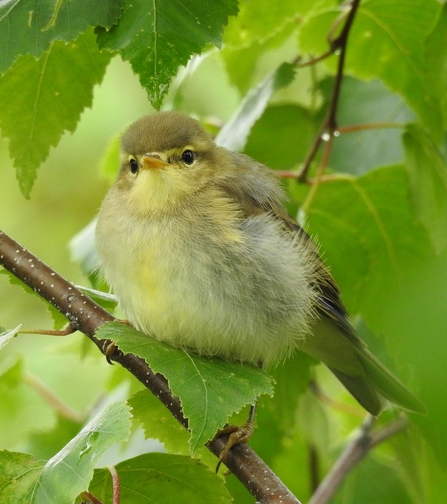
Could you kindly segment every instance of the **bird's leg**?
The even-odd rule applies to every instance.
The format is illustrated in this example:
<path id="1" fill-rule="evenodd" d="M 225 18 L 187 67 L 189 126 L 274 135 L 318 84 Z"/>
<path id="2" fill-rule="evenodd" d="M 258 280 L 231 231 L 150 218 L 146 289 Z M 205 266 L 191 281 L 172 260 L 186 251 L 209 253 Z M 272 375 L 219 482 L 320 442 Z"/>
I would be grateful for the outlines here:
<path id="1" fill-rule="evenodd" d="M 221 464 L 221 463 L 225 461 L 231 448 L 236 445 L 242 443 L 247 443 L 253 434 L 254 430 L 254 420 L 257 404 L 257 400 L 250 408 L 249 416 L 246 422 L 241 426 L 231 425 L 219 430 L 215 437 L 218 437 L 225 434 L 230 434 L 227 442 L 220 454 L 218 463 L 216 469 L 216 474 Z"/>

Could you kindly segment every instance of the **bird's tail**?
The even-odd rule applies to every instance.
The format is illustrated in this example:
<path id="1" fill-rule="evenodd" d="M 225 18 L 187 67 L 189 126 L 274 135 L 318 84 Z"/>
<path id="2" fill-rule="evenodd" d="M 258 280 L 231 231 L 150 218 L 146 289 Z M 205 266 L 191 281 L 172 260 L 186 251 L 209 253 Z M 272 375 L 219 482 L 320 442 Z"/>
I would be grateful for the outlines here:
<path id="1" fill-rule="evenodd" d="M 420 413 L 425 413 L 425 408 L 419 399 L 415 396 L 375 357 L 371 353 L 366 346 L 354 332 L 348 331 L 349 327 L 345 330 L 328 318 L 321 318 L 317 324 L 313 336 L 309 336 L 302 344 L 301 350 L 324 363 L 335 375 L 353 396 L 367 411 L 376 416 L 381 412 L 385 399 L 409 411 Z"/>

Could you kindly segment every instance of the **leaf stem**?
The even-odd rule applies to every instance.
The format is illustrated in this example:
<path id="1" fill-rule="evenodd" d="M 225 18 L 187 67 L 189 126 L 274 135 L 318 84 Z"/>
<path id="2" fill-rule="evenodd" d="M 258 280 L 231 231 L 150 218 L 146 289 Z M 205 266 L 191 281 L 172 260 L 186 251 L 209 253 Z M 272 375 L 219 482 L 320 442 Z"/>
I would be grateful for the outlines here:
<path id="1" fill-rule="evenodd" d="M 114 466 L 107 466 L 112 478 L 113 491 L 113 495 L 112 504 L 120 504 L 120 483 L 119 476 Z"/>

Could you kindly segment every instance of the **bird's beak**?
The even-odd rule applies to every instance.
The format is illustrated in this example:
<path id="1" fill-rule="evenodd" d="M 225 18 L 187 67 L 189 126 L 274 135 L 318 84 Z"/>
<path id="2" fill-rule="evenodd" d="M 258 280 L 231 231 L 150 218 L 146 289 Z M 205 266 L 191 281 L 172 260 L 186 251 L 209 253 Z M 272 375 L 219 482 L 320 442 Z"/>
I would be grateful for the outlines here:
<path id="1" fill-rule="evenodd" d="M 167 163 L 161 159 L 160 155 L 153 153 L 155 154 L 144 154 L 142 157 L 142 169 L 158 169 L 166 167 L 170 163 Z"/>

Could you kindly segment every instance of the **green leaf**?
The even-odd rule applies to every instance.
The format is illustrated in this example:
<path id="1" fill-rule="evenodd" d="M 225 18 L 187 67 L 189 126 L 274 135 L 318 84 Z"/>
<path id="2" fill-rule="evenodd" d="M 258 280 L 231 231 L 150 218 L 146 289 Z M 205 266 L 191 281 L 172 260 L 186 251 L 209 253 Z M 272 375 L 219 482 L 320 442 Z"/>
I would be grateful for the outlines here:
<path id="1" fill-rule="evenodd" d="M 309 388 L 311 366 L 313 366 L 318 362 L 306 354 L 298 351 L 291 358 L 286 360 L 282 365 L 278 366 L 272 370 L 272 374 L 276 382 L 274 396 L 266 400 L 271 410 L 275 421 L 284 433 L 293 428 L 296 420 L 296 411 L 299 401 L 302 396 Z"/>
<path id="2" fill-rule="evenodd" d="M 270 74 L 257 86 L 247 94 L 238 109 L 231 118 L 220 131 L 215 140 L 217 144 L 231 150 L 238 151 L 242 150 L 244 147 L 251 129 L 253 125 L 263 113 L 272 95 L 278 90 L 288 85 L 293 80 L 295 73 L 294 65 L 283 63 L 274 71 Z"/>
<path id="3" fill-rule="evenodd" d="M 45 402 L 26 382 L 26 377 L 24 369 L 23 359 L 16 354 L 9 359 L 5 359 L 0 368 L 0 395 L 1 399 L 0 418 L 0 424 L 2 427 L 0 431 L 0 446 L 7 448 L 11 448 L 23 443 L 28 433 L 40 429 L 49 428 L 51 424 L 54 420 L 54 416 Z"/>
<path id="4" fill-rule="evenodd" d="M 342 134 L 334 140 L 330 156 L 330 168 L 337 171 L 359 175 L 381 165 L 399 163 L 403 161 L 402 130 L 407 122 L 414 119 L 414 115 L 406 105 L 402 97 L 389 91 L 380 80 L 375 79 L 369 82 L 364 82 L 345 75 L 342 86 L 339 105 L 337 111 L 337 123 L 339 127 L 365 126 L 384 125 L 379 128 L 368 128 Z M 324 93 L 325 105 L 321 108 L 320 121 L 324 119 L 323 115 L 329 105 L 330 97 L 334 83 L 334 78 L 328 78 L 319 83 L 319 89 Z"/>
<path id="5" fill-rule="evenodd" d="M 434 0 L 409 0 L 403 3 L 398 0 L 365 0 L 360 6 L 350 32 L 345 68 L 359 78 L 367 80 L 378 77 L 392 90 L 400 93 L 417 113 L 430 132 L 439 140 L 442 127 L 442 118 L 438 103 L 426 88 L 424 76 L 424 41 L 431 30 L 439 9 L 439 3 Z M 339 9 L 334 9 L 311 16 L 303 26 L 300 35 L 300 44 L 302 49 L 315 55 L 325 52 L 328 48 L 326 40 L 321 34 L 330 32 L 332 24 L 339 15 Z M 331 58 L 332 65 L 336 59 Z"/>
<path id="6" fill-rule="evenodd" d="M 48 461 L 42 469 L 42 473 L 36 482 L 35 493 L 35 502 L 65 504 L 71 504 L 79 493 L 87 488 L 93 476 L 93 470 L 98 459 L 108 448 L 117 443 L 128 438 L 130 427 L 130 415 L 128 407 L 121 403 L 114 403 L 105 409 L 89 422 L 76 437 L 71 440 L 62 450 Z"/>
<path id="7" fill-rule="evenodd" d="M 43 301 L 51 316 L 53 321 L 53 326 L 56 330 L 60 329 L 68 324 L 67 318 L 58 310 L 52 305 L 45 300 L 37 293 L 27 285 L 19 279 L 12 273 L 7 270 L 4 269 L 0 270 L 0 274 L 4 274 L 8 277 L 8 281 L 10 285 L 15 285 L 21 287 L 25 293 L 32 295 Z"/>
<path id="8" fill-rule="evenodd" d="M 108 28 L 116 23 L 121 11 L 122 0 L 106 0 L 99 2 L 75 2 L 64 0 L 10 0 L 1 2 L 0 7 L 0 46 L 2 50 L 0 54 L 0 74 L 10 68 L 19 55 L 29 54 L 39 58 L 50 46 L 51 42 L 58 40 L 70 42 L 77 38 L 79 34 L 84 32 L 90 27 L 101 26 Z"/>
<path id="9" fill-rule="evenodd" d="M 308 110 L 296 105 L 285 104 L 269 106 L 257 122 L 253 125 L 245 148 L 244 153 L 274 169 L 288 170 L 296 166 L 304 158 L 316 132 L 316 123 Z"/>
<path id="10" fill-rule="evenodd" d="M 44 466 L 46 462 L 40 461 L 35 461 L 31 455 L 22 453 L 10 452 L 6 450 L 0 450 L 0 497 L 2 504 L 15 504 L 19 502 L 25 504 L 36 502 L 33 498 L 35 487 Z"/>
<path id="11" fill-rule="evenodd" d="M 71 439 L 77 435 L 83 426 L 81 422 L 72 418 L 68 418 L 58 413 L 56 424 L 49 429 L 45 430 L 40 429 L 32 433 L 29 438 L 29 449 L 34 455 L 34 457 L 41 459 L 48 459 L 62 449 Z"/>
<path id="12" fill-rule="evenodd" d="M 0 334 L 0 350 L 9 343 L 9 341 L 13 338 L 18 334 L 21 327 L 21 324 L 15 328 L 14 329 L 5 331 Z"/>
<path id="13" fill-rule="evenodd" d="M 354 470 L 348 475 L 344 484 L 333 500 L 333 504 L 351 504 L 366 503 L 397 504 L 412 504 L 415 502 L 410 497 L 395 467 L 389 462 L 369 456 L 354 468 Z"/>
<path id="14" fill-rule="evenodd" d="M 106 408 L 88 423 L 79 434 L 74 438 L 57 454 L 47 462 L 35 462 L 29 455 L 0 451 L 0 501 L 7 503 L 28 502 L 34 504 L 72 504 L 79 493 L 87 488 L 93 476 L 93 469 L 99 457 L 112 445 L 127 438 L 129 433 L 130 425 L 130 416 L 128 408 L 120 403 L 115 403 Z"/>
<path id="15" fill-rule="evenodd" d="M 447 84 L 447 46 L 445 42 L 447 30 L 447 4 L 444 3 L 442 7 L 435 25 L 427 38 L 425 45 L 424 63 L 425 79 L 426 89 L 444 105 L 444 115 L 446 112 L 445 107 Z"/>
<path id="16" fill-rule="evenodd" d="M 102 291 L 107 291 L 108 287 L 98 267 L 99 261 L 95 241 L 95 236 L 96 218 L 94 218 L 70 240 L 68 245 L 72 259 L 79 264 L 84 274 L 89 280 L 94 289 L 90 289 L 83 287 L 78 287 L 107 310 L 113 310 L 116 306 L 116 301 L 113 295 L 108 294 Z"/>
<path id="17" fill-rule="evenodd" d="M 154 108 L 159 109 L 163 98 L 167 92 L 171 79 L 181 65 L 185 65 L 193 54 L 200 54 L 207 44 L 220 46 L 223 28 L 229 16 L 237 14 L 237 0 L 209 0 L 205 3 L 199 0 L 193 0 L 186 4 L 177 0 L 172 1 L 156 0 L 150 5 L 143 0 L 125 0 L 123 14 L 118 24 L 109 30 L 99 30 L 98 41 L 100 47 L 119 52 L 124 59 L 129 61 L 134 71 L 138 76 L 143 87 L 147 90 L 149 98 Z"/>
<path id="18" fill-rule="evenodd" d="M 162 402 L 148 390 L 141 390 L 134 394 L 128 401 L 128 403 L 132 409 L 132 414 L 142 425 L 144 429 L 146 438 L 155 438 L 162 442 L 168 452 L 173 453 L 189 454 L 189 447 L 188 443 L 190 436 L 189 432 L 177 421 Z"/>
<path id="19" fill-rule="evenodd" d="M 92 104 L 93 86 L 101 81 L 111 56 L 107 53 L 99 53 L 96 46 L 93 33 L 91 31 L 79 36 L 77 40 L 68 44 L 56 41 L 37 61 L 31 56 L 21 56 L 12 67 L 0 78 L 0 125 L 4 136 L 10 139 L 10 154 L 14 161 L 21 190 L 28 198 L 36 176 L 37 167 L 47 158 L 51 146 L 56 146 L 65 131 L 74 132 L 82 111 Z"/>
<path id="20" fill-rule="evenodd" d="M 231 414 L 238 411 L 246 404 L 253 404 L 260 394 L 272 394 L 273 390 L 271 377 L 259 368 L 221 360 L 197 356 L 157 341 L 123 324 L 113 322 L 102 325 L 95 335 L 99 339 L 112 339 L 122 351 L 142 357 L 155 373 L 159 373 L 167 378 L 172 393 L 180 399 L 184 415 L 188 420 L 191 434 L 190 448 L 192 455 L 216 434 L 217 430 L 222 428 Z"/>
<path id="21" fill-rule="evenodd" d="M 445 363 L 447 358 L 445 343 L 445 328 L 447 324 L 445 279 L 447 272 L 447 250 L 437 255 L 433 249 L 427 231 L 415 220 L 409 195 L 409 182 L 404 166 L 379 168 L 361 177 L 333 179 L 321 184 L 308 208 L 310 233 L 319 237 L 324 255 L 341 290 L 343 299 L 352 314 L 360 312 L 373 333 L 383 338 L 382 353 L 386 349 L 393 360 L 386 362 L 427 407 L 428 415 L 414 418 L 444 466 L 447 467 L 445 428 L 446 403 L 438 384 L 447 380 Z"/>
<path id="22" fill-rule="evenodd" d="M 302 0 L 298 2 L 291 0 L 276 2 L 269 0 L 258 0 L 254 2 L 241 2 L 239 16 L 230 19 L 224 34 L 224 46 L 221 52 L 230 80 L 244 94 L 256 83 L 268 73 L 273 65 L 277 65 L 279 61 L 293 61 L 298 55 L 298 49 L 296 45 L 296 32 L 302 20 L 302 16 L 307 15 L 311 12 L 335 6 L 336 2 L 332 0 Z"/>
<path id="23" fill-rule="evenodd" d="M 231 18 L 225 31 L 224 38 L 225 43 L 232 47 L 246 47 L 256 42 L 262 42 L 270 38 L 283 29 L 284 25 L 291 23 L 296 24 L 298 18 L 316 7 L 316 3 L 321 9 L 321 1 L 309 0 L 301 0 L 299 3 L 294 0 L 286 0 L 279 2 L 271 2 L 271 0 L 259 0 L 255 2 L 242 2 L 240 5 L 240 11 L 237 17 Z M 334 2 L 330 0 L 326 4 L 333 6 Z"/>
<path id="24" fill-rule="evenodd" d="M 226 504 L 231 502 L 232 500 L 221 479 L 205 466 L 198 461 L 185 456 L 159 453 L 148 453 L 122 462 L 115 466 L 120 482 L 120 494 L 122 503 L 155 504 L 187 503 L 202 504 Z M 103 502 L 112 502 L 112 485 L 110 473 L 107 469 L 96 470 L 92 484 L 89 491 Z"/>
<path id="25" fill-rule="evenodd" d="M 112 184 L 115 180 L 117 176 L 117 172 L 119 168 L 120 142 L 120 135 L 116 135 L 110 142 L 99 163 L 101 173 L 104 174 L 108 181 Z"/>
<path id="26" fill-rule="evenodd" d="M 408 172 L 411 201 L 418 221 L 424 226 L 437 253 L 446 249 L 447 245 L 447 165 L 437 147 L 427 135 L 416 125 L 409 125 L 403 136 L 403 141 L 405 149 L 405 166 Z"/>
<path id="27" fill-rule="evenodd" d="M 162 442 L 169 453 L 187 455 L 191 454 L 189 444 L 190 434 L 173 416 L 162 402 L 148 390 L 142 390 L 137 392 L 127 401 L 131 407 L 133 417 L 140 422 L 144 430 L 146 438 L 155 438 Z M 216 466 L 216 458 L 209 450 L 204 447 L 196 452 L 195 457 L 199 459 L 214 470 Z"/>
<path id="28" fill-rule="evenodd" d="M 130 426 L 130 416 L 128 408 L 120 403 L 114 403 L 100 413 L 86 425 L 83 430 L 57 454 L 46 463 L 40 478 L 36 483 L 36 501 L 71 504 L 76 496 L 88 487 L 93 475 L 93 470 L 98 458 L 111 446 L 128 438 Z"/>
<path id="29" fill-rule="evenodd" d="M 428 466 L 427 456 L 424 452 L 424 444 L 423 439 L 419 432 L 414 429 L 410 430 L 407 429 L 399 435 L 391 438 L 390 443 L 393 447 L 400 465 L 400 473 L 402 478 L 405 482 L 406 487 L 415 498 L 415 502 L 433 502 L 429 499 L 425 499 L 425 490 L 424 486 L 426 475 L 425 470 Z"/>
<path id="30" fill-rule="evenodd" d="M 310 446 L 317 449 L 319 453 L 324 454 L 328 451 L 331 439 L 330 434 L 331 430 L 327 411 L 319 400 L 314 394 L 309 391 L 302 396 L 296 416 L 301 434 Z"/>
<path id="31" fill-rule="evenodd" d="M 307 207 L 309 230 L 321 244 L 323 254 L 343 294 L 343 298 L 352 313 L 358 313 L 360 306 L 365 307 L 380 294 L 381 284 L 388 285 L 391 278 L 398 278 L 401 272 L 431 252 L 424 231 L 414 226 L 413 217 L 408 198 L 408 182 L 404 168 L 400 166 L 391 166 L 374 170 L 363 176 L 357 178 L 345 176 L 336 177 L 320 185 L 316 194 Z M 349 267 L 346 267 L 346 257 L 349 257 Z"/>

